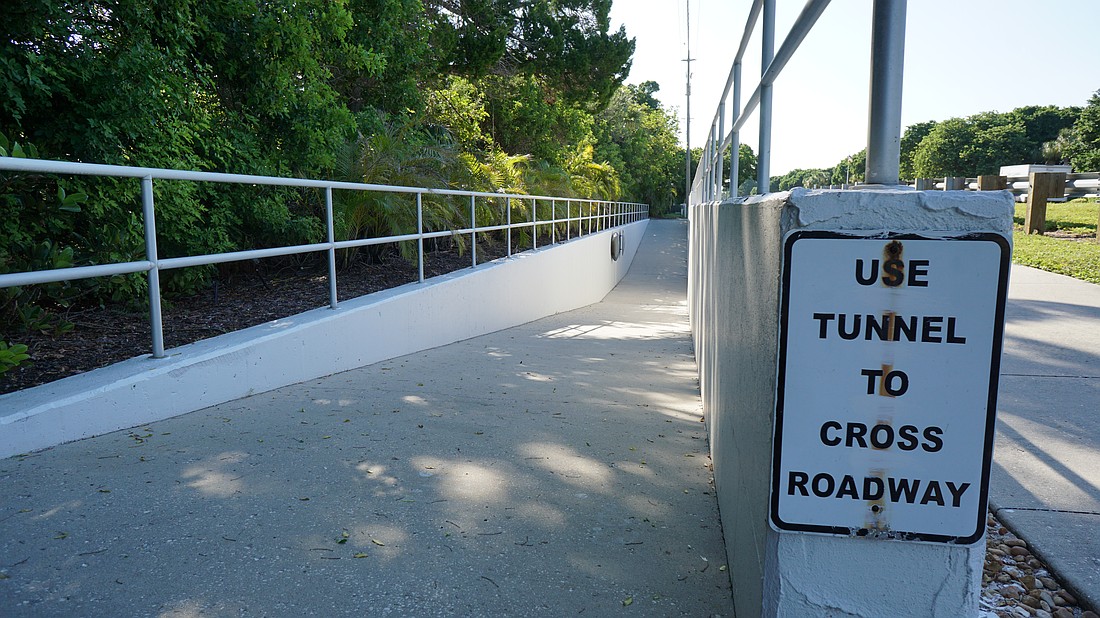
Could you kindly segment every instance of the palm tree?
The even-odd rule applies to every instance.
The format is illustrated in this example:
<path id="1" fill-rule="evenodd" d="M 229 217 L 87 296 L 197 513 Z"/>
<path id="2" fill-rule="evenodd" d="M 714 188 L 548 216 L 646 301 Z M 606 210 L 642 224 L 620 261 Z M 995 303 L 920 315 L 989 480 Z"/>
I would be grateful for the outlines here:
<path id="1" fill-rule="evenodd" d="M 337 176 L 347 181 L 375 184 L 432 188 L 447 188 L 457 167 L 457 155 L 449 143 L 419 132 L 412 120 L 397 123 L 386 120 L 380 131 L 370 136 L 358 135 L 346 145 L 337 160 Z M 358 191 L 338 190 L 333 195 L 335 233 L 338 239 L 347 240 L 408 234 L 417 232 L 416 198 L 414 194 L 379 191 Z M 426 195 L 422 198 L 424 230 L 446 229 L 450 227 L 462 227 L 463 217 L 459 208 L 447 197 Z M 415 258 L 415 244 L 405 241 L 399 248 L 406 260 Z M 353 248 L 343 253 L 343 266 L 349 265 L 357 253 Z M 383 250 L 373 245 L 367 252 L 376 260 Z"/>

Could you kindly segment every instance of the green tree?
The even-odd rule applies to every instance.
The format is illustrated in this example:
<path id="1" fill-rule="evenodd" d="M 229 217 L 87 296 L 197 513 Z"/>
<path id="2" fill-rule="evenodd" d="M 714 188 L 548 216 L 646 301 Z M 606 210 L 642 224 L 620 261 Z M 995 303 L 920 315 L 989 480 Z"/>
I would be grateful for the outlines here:
<path id="1" fill-rule="evenodd" d="M 772 186 L 771 191 L 786 191 L 796 187 L 813 186 L 812 178 L 816 175 L 823 178 L 824 170 L 816 169 L 795 169 L 780 177 L 772 177 Z M 809 185 L 805 184 L 810 181 Z"/>
<path id="2" fill-rule="evenodd" d="M 663 107 L 652 95 L 660 89 L 656 82 L 646 82 L 640 85 L 627 85 L 618 90 L 605 110 L 596 116 L 593 133 L 595 137 L 594 160 L 610 163 L 619 172 L 624 199 L 646 203 L 661 211 L 672 208 L 682 197 L 684 154 L 677 142 L 678 125 L 675 115 Z"/>
<path id="3" fill-rule="evenodd" d="M 900 146 L 899 169 L 899 175 L 901 179 L 912 180 L 916 178 L 915 168 L 913 159 L 916 149 L 927 135 L 936 125 L 936 121 L 927 121 L 914 124 L 907 127 L 901 139 Z M 867 157 L 864 149 L 864 162 Z"/>
<path id="4" fill-rule="evenodd" d="M 333 166 L 336 152 L 356 126 L 353 117 L 330 84 L 332 66 L 341 65 L 371 70 L 371 55 L 343 38 L 353 22 L 343 5 L 321 1 L 205 3 L 185 0 L 150 5 L 129 0 L 108 3 L 89 0 L 67 3 L 39 0 L 0 7 L 0 23 L 7 44 L 0 48 L 0 74 L 5 85 L 0 103 L 0 130 L 19 140 L 32 139 L 60 158 L 92 162 L 253 173 L 319 175 Z M 225 251 L 318 238 L 317 205 L 300 192 L 162 182 L 155 187 L 163 255 Z M 92 197 L 66 233 L 53 241 L 74 246 L 76 263 L 132 260 L 142 247 L 138 183 L 115 179 L 77 179 L 72 184 Z M 186 288 L 201 282 L 201 275 L 181 273 L 165 281 Z M 114 286 L 143 286 L 138 276 L 106 280 L 107 295 Z"/>
<path id="5" fill-rule="evenodd" d="M 1007 113 L 984 112 L 964 118 L 952 118 L 939 123 L 932 127 L 913 152 L 913 174 L 918 177 L 969 176 L 997 173 L 1001 166 L 1025 163 L 1037 163 L 1043 159 L 1042 147 L 1045 142 L 1055 139 L 1061 130 L 1071 125 L 1079 112 L 1078 108 L 1034 107 L 1021 107 Z"/>
<path id="6" fill-rule="evenodd" d="M 440 188 L 448 188 L 460 167 L 458 154 L 449 144 L 424 133 L 416 122 L 408 119 L 387 119 L 381 130 L 369 136 L 360 135 L 346 144 L 338 157 L 337 177 L 347 181 L 375 184 Z M 333 198 L 335 231 L 339 239 L 345 240 L 417 233 L 417 211 L 415 195 L 407 193 L 344 190 L 334 192 Z M 445 198 L 428 196 L 423 199 L 423 222 L 425 230 L 438 230 L 464 226 L 465 217 Z M 401 253 L 410 259 L 416 254 L 413 243 L 401 243 Z M 343 263 L 347 265 L 356 254 L 355 249 L 344 252 Z M 373 245 L 367 253 L 376 259 L 379 255 L 379 248 Z"/>
<path id="7" fill-rule="evenodd" d="M 591 139 L 593 119 L 591 114 L 560 97 L 546 80 L 534 75 L 520 75 L 505 77 L 492 75 L 479 80 L 478 84 L 483 94 L 487 114 L 483 130 L 492 137 L 493 144 L 507 152 L 529 154 L 538 160 L 544 160 L 556 165 L 563 165 L 580 145 Z"/>
<path id="8" fill-rule="evenodd" d="M 443 69 L 456 74 L 476 78 L 492 74 L 511 76 L 517 74 L 538 75 L 571 103 L 589 105 L 591 113 L 602 109 L 628 73 L 635 43 L 622 28 L 611 33 L 609 14 L 612 0 L 425 0 L 424 4 L 433 27 L 432 43 Z"/>
<path id="9" fill-rule="evenodd" d="M 757 157 L 750 146 L 743 143 L 739 145 L 739 168 L 738 181 L 740 186 L 749 181 L 756 179 L 758 162 Z"/>
<path id="10" fill-rule="evenodd" d="M 450 134 L 460 148 L 465 152 L 489 151 L 495 144 L 490 133 L 489 113 L 486 108 L 485 95 L 478 85 L 465 78 L 457 76 L 449 76 L 441 87 L 430 91 L 426 94 L 424 114 L 426 122 L 440 126 Z"/>
<path id="11" fill-rule="evenodd" d="M 1087 104 L 1074 123 L 1068 137 L 1069 144 L 1065 149 L 1065 154 L 1072 164 L 1075 171 L 1100 171 L 1100 90 L 1097 90 L 1090 98 Z"/>
<path id="12" fill-rule="evenodd" d="M 866 148 L 856 153 L 850 155 L 843 160 L 839 162 L 832 168 L 828 184 L 835 185 L 853 184 L 863 182 L 865 178 L 866 158 Z"/>
<path id="13" fill-rule="evenodd" d="M 419 109 L 422 104 L 422 85 L 436 79 L 441 69 L 434 60 L 434 49 L 429 43 L 434 35 L 430 18 L 420 0 L 345 0 L 348 11 L 354 21 L 344 36 L 346 47 L 358 56 L 356 62 L 331 62 L 328 66 L 332 74 L 331 84 L 343 97 L 349 110 L 356 113 L 373 108 L 392 114 L 402 113 L 409 109 Z M 334 2 L 332 10 L 338 10 L 339 2 Z"/>

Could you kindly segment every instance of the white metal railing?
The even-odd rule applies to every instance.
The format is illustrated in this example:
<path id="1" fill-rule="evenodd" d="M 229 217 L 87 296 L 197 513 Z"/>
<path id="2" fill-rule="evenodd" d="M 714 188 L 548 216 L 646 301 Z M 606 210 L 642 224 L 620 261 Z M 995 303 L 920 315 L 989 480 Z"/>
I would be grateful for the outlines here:
<path id="1" fill-rule="evenodd" d="M 759 130 L 757 156 L 757 184 L 760 193 L 766 193 L 770 185 L 770 168 L 773 83 L 828 5 L 831 0 L 808 0 L 778 50 L 774 50 L 775 0 L 753 0 L 742 38 L 718 105 L 687 201 L 696 203 L 722 199 L 724 150 L 728 145 L 731 151 L 730 194 L 737 196 L 739 131 L 759 105 Z M 907 0 L 874 0 L 871 65 L 871 84 L 866 174 L 867 184 L 896 185 L 898 180 L 901 122 L 901 100 L 905 25 Z M 741 107 L 742 85 L 741 73 L 743 57 L 760 15 L 764 16 L 761 32 L 761 75 L 757 86 L 745 105 Z M 727 114 L 726 99 L 730 99 L 731 114 Z M 726 116 L 730 116 L 730 131 L 726 131 Z"/>
<path id="2" fill-rule="evenodd" d="M 1100 172 L 1083 172 L 1066 174 L 1064 193 L 1062 197 L 1053 199 L 1095 198 L 1100 196 Z M 979 182 L 977 177 L 956 178 L 948 177 L 925 180 L 930 186 L 916 186 L 921 189 L 948 190 L 954 189 L 975 191 L 979 190 Z M 1025 199 L 1030 190 L 1030 184 L 1029 177 L 1025 175 L 1006 175 L 1005 180 L 1005 189 L 1011 191 L 1018 202 Z M 923 185 L 923 182 L 918 181 L 918 185 Z"/>
<path id="3" fill-rule="evenodd" d="M 237 261 L 327 251 L 328 260 L 329 306 L 334 309 L 338 306 L 335 254 L 337 250 L 406 241 L 418 241 L 418 282 L 424 282 L 424 239 L 470 234 L 472 267 L 477 265 L 476 234 L 507 230 L 507 255 L 512 256 L 511 231 L 517 229 L 532 228 L 532 248 L 537 248 L 538 226 L 551 225 L 551 245 L 559 242 L 557 224 L 565 223 L 566 241 L 571 240 L 575 222 L 578 236 L 634 222 L 648 217 L 649 208 L 644 204 L 591 199 L 395 186 L 361 183 L 95 164 L 8 157 L 0 157 L 0 171 L 72 175 L 119 177 L 140 179 L 142 188 L 142 206 L 146 256 L 144 260 L 58 269 L 0 274 L 0 288 L 147 272 L 153 358 L 164 358 L 159 271 Z M 168 258 L 158 257 L 153 187 L 153 180 L 171 180 L 324 189 L 326 241 L 321 243 Z M 332 194 L 333 189 L 415 194 L 417 213 L 417 232 L 403 235 L 335 241 Z M 423 195 L 470 197 L 470 227 L 461 229 L 425 231 L 423 223 Z M 476 200 L 505 200 L 506 224 L 477 226 Z M 518 222 L 511 221 L 513 201 L 532 202 L 531 220 Z M 551 219 L 538 220 L 538 202 L 551 202 Z M 565 217 L 559 217 L 559 206 L 565 207 Z"/>

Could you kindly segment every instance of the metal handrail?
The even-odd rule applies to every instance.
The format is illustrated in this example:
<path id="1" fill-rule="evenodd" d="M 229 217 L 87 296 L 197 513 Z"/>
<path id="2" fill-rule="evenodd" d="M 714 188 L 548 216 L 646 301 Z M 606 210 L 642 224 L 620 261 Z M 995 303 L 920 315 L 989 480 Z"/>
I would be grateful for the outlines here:
<path id="1" fill-rule="evenodd" d="M 763 194 L 770 185 L 771 117 L 771 86 L 831 1 L 829 0 L 808 0 L 778 50 L 774 52 L 774 34 L 775 0 L 753 0 L 742 38 L 717 108 L 686 203 L 709 201 L 722 198 L 724 149 L 731 146 L 731 164 L 730 195 L 737 196 L 739 133 L 753 111 L 759 107 L 760 125 L 757 158 L 757 185 Z M 900 109 L 906 11 L 907 0 L 874 0 L 870 112 L 867 160 L 867 183 L 897 185 L 900 151 Z M 743 57 L 761 13 L 763 17 L 761 37 L 761 77 L 755 89 L 743 107 L 740 102 L 742 90 L 741 70 Z M 726 102 L 732 91 L 730 129 L 726 131 Z"/>
<path id="2" fill-rule="evenodd" d="M 537 231 L 538 225 L 551 225 L 551 245 L 560 242 L 556 224 L 566 223 L 566 242 L 572 239 L 573 223 L 577 224 L 577 237 L 648 218 L 650 208 L 645 204 L 594 199 L 442 189 L 323 180 L 109 165 L 9 157 L 0 157 L 0 171 L 129 178 L 141 179 L 142 205 L 146 255 L 144 260 L 67 268 L 0 274 L 0 288 L 147 272 L 149 280 L 149 297 L 153 358 L 165 358 L 159 272 L 164 270 L 323 251 L 328 253 L 329 308 L 338 307 L 335 252 L 342 249 L 413 240 L 418 242 L 418 282 L 424 283 L 424 239 L 470 234 L 472 266 L 477 266 L 476 233 L 508 230 L 507 255 L 512 256 L 511 230 L 527 228 Z M 171 180 L 324 189 L 326 242 L 220 253 L 160 258 L 157 251 L 156 219 L 153 195 L 153 180 Z M 341 241 L 335 241 L 332 193 L 333 189 L 412 194 L 416 195 L 417 233 Z M 470 197 L 470 226 L 462 229 L 425 232 L 423 222 L 423 195 Z M 476 219 L 476 198 L 506 200 L 507 224 L 478 227 Z M 531 220 L 511 222 L 512 200 L 531 200 Z M 538 220 L 537 204 L 551 201 L 551 220 Z M 560 203 L 566 206 L 565 218 L 558 217 Z M 533 234 L 532 248 L 537 248 L 537 234 Z M 579 204 L 574 217 L 573 203 Z"/>

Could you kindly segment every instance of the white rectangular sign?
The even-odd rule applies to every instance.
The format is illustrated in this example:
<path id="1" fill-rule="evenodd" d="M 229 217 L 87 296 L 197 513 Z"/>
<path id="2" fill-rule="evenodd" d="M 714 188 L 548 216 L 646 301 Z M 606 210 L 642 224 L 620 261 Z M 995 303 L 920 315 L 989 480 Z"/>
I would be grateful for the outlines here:
<path id="1" fill-rule="evenodd" d="M 908 234 L 796 231 L 785 238 L 777 397 L 771 485 L 771 523 L 782 530 L 970 544 L 984 535 L 1010 248 L 1002 235 L 987 233 L 937 237 Z"/>

